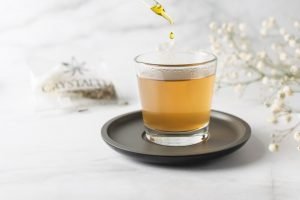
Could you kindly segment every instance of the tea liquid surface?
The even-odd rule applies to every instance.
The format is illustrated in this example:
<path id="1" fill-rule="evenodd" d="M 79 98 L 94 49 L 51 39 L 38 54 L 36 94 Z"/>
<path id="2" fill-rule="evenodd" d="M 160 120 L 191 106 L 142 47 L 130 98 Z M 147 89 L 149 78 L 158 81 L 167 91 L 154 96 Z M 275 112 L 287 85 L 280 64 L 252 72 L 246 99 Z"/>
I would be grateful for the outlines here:
<path id="1" fill-rule="evenodd" d="M 211 100 L 213 92 L 214 74 L 203 78 L 184 80 L 156 80 L 138 77 L 140 95 L 143 111 L 143 117 L 145 125 L 149 128 L 164 131 L 192 131 L 206 126 L 209 121 L 210 115 Z"/>

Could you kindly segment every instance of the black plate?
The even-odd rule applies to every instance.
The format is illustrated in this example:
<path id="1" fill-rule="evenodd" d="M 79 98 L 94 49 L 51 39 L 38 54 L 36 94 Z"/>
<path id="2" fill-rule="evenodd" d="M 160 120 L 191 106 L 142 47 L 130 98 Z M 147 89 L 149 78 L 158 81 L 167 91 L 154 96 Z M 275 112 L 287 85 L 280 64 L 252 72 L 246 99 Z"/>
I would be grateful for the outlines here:
<path id="1" fill-rule="evenodd" d="M 144 129 L 141 111 L 133 112 L 118 116 L 108 121 L 102 128 L 102 137 L 107 144 L 117 151 L 140 161 L 159 164 L 181 164 L 202 162 L 223 156 L 232 152 L 238 149 L 247 142 L 251 134 L 251 130 L 249 125 L 241 119 L 232 115 L 222 112 L 213 110 L 211 113 L 210 126 L 209 124 L 210 139 L 205 143 L 201 143 L 189 146 L 180 147 L 164 146 L 147 141 L 144 137 Z"/>

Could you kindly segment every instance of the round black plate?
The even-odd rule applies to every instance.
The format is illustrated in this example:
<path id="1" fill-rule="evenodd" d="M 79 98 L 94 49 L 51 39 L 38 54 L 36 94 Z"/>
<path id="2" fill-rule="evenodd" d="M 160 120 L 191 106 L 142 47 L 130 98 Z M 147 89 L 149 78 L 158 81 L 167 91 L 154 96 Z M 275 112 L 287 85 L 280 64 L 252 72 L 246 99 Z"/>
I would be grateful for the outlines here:
<path id="1" fill-rule="evenodd" d="M 102 128 L 102 137 L 106 143 L 119 152 L 129 156 L 140 161 L 159 164 L 180 164 L 201 162 L 226 155 L 238 149 L 247 142 L 251 134 L 251 130 L 249 125 L 241 119 L 232 115 L 222 112 L 213 110 L 211 113 L 210 126 L 209 124 L 210 139 L 205 143 L 201 143 L 189 146 L 179 147 L 163 146 L 147 141 L 144 137 L 144 129 L 141 111 L 133 112 L 118 116 L 108 121 Z"/>

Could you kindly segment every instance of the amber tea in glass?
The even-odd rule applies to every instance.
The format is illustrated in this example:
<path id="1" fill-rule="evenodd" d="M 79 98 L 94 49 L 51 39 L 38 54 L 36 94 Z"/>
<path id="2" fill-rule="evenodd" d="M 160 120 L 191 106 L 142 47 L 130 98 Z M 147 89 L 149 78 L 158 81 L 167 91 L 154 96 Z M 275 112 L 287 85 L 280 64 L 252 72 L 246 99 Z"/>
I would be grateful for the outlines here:
<path id="1" fill-rule="evenodd" d="M 203 52 L 192 53 L 186 52 L 158 52 L 145 54 L 136 57 L 138 82 L 144 124 L 146 129 L 146 138 L 151 141 L 158 144 L 172 146 L 184 146 L 206 141 L 209 137 L 208 127 L 209 123 L 212 97 L 216 66 L 216 57 L 211 54 Z"/>

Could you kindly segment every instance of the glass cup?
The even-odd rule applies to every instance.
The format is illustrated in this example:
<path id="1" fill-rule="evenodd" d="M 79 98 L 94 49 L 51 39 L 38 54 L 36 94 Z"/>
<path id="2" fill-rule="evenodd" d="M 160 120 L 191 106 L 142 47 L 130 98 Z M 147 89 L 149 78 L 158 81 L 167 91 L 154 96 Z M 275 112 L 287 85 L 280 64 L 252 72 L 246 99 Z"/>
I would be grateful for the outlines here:
<path id="1" fill-rule="evenodd" d="M 185 146 L 207 141 L 209 137 L 208 129 L 210 117 L 211 103 L 217 62 L 217 58 L 212 54 L 205 52 L 153 52 L 140 55 L 135 58 L 137 65 L 137 74 L 140 98 L 141 102 L 143 119 L 146 132 L 145 136 L 148 140 L 157 144 L 169 146 Z"/>

